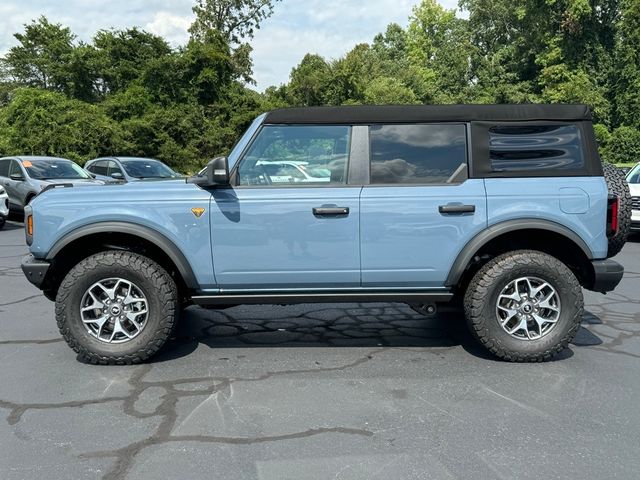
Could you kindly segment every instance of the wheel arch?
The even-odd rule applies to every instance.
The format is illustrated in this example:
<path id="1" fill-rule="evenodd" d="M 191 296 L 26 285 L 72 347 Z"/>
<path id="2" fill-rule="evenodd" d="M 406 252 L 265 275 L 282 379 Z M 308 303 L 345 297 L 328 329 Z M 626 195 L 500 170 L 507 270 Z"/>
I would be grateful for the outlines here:
<path id="1" fill-rule="evenodd" d="M 566 245 L 571 244 L 574 248 L 569 254 L 577 259 L 587 271 L 584 273 L 587 277 L 592 273 L 585 263 L 593 259 L 593 253 L 583 239 L 572 230 L 558 223 L 542 219 L 520 219 L 502 222 L 489 227 L 478 234 L 466 245 L 458 255 L 444 284 L 449 287 L 458 286 L 476 257 L 491 245 L 496 245 L 514 239 L 520 239 L 524 245 L 516 247 L 531 249 L 530 241 L 532 237 L 526 239 L 522 238 L 522 234 L 527 233 L 528 235 L 535 234 L 560 240 Z M 583 283 L 588 284 L 591 279 L 583 278 Z M 547 248 L 540 250 L 550 253 Z"/>
<path id="2" fill-rule="evenodd" d="M 55 262 L 61 259 L 70 257 L 84 256 L 75 252 L 82 251 L 92 253 L 111 248 L 116 249 L 126 249 L 134 244 L 152 250 L 151 258 L 162 264 L 165 268 L 172 267 L 179 275 L 184 287 L 190 290 L 197 290 L 199 286 L 192 268 L 189 262 L 174 242 L 161 233 L 151 228 L 126 222 L 102 222 L 81 227 L 72 231 L 57 241 L 47 254 L 46 259 Z M 61 275 L 57 275 L 57 282 L 61 281 Z"/>

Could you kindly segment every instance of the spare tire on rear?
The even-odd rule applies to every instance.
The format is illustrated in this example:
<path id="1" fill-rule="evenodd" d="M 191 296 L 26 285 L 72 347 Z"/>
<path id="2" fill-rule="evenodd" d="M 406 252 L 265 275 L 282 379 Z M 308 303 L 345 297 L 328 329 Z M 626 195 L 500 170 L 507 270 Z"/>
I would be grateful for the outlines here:
<path id="1" fill-rule="evenodd" d="M 608 257 L 612 257 L 618 254 L 622 249 L 627 240 L 630 231 L 631 223 L 631 198 L 630 189 L 623 171 L 612 164 L 603 163 L 603 169 L 606 182 L 610 194 L 615 195 L 619 198 L 618 223 L 618 230 L 615 235 L 609 238 L 608 245 Z"/>

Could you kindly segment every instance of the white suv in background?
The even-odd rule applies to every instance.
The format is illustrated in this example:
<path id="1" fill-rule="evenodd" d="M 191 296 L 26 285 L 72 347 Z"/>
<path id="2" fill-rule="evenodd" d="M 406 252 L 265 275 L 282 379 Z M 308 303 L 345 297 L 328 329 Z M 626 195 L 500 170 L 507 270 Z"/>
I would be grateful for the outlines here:
<path id="1" fill-rule="evenodd" d="M 0 185 L 0 229 L 2 229 L 5 225 L 7 218 L 9 214 L 9 205 L 8 196 L 4 188 Z"/>
<path id="2" fill-rule="evenodd" d="M 632 215 L 631 230 L 636 231 L 640 231 L 640 162 L 627 174 L 627 182 L 629 183 L 632 199 Z"/>

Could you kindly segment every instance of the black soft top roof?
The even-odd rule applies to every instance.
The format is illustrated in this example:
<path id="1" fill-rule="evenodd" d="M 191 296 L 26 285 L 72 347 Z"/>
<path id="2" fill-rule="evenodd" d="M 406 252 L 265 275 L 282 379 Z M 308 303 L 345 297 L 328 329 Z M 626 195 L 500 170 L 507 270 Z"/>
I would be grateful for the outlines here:
<path id="1" fill-rule="evenodd" d="M 586 105 L 569 105 L 555 104 L 551 105 L 528 104 L 524 105 L 458 105 L 356 106 L 321 107 L 306 107 L 279 109 L 268 113 L 264 123 L 269 124 L 351 124 L 396 123 L 445 122 L 493 121 L 571 121 L 592 120 L 591 112 Z"/>

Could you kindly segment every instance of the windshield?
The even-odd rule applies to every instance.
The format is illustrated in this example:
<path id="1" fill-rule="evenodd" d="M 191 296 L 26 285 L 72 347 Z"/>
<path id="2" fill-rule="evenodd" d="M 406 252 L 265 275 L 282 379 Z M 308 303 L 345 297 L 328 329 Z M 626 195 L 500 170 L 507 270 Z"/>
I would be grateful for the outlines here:
<path id="1" fill-rule="evenodd" d="M 22 163 L 31 178 L 39 180 L 62 179 L 88 179 L 92 178 L 89 174 L 84 171 L 80 166 L 69 160 L 61 160 L 24 160 Z"/>
<path id="2" fill-rule="evenodd" d="M 145 178 L 179 178 L 179 175 L 163 163 L 155 160 L 122 160 L 121 163 L 129 176 L 142 179 Z"/>
<path id="3" fill-rule="evenodd" d="M 633 184 L 640 184 L 640 164 L 638 164 L 630 171 L 627 177 L 627 179 L 628 183 Z"/>

